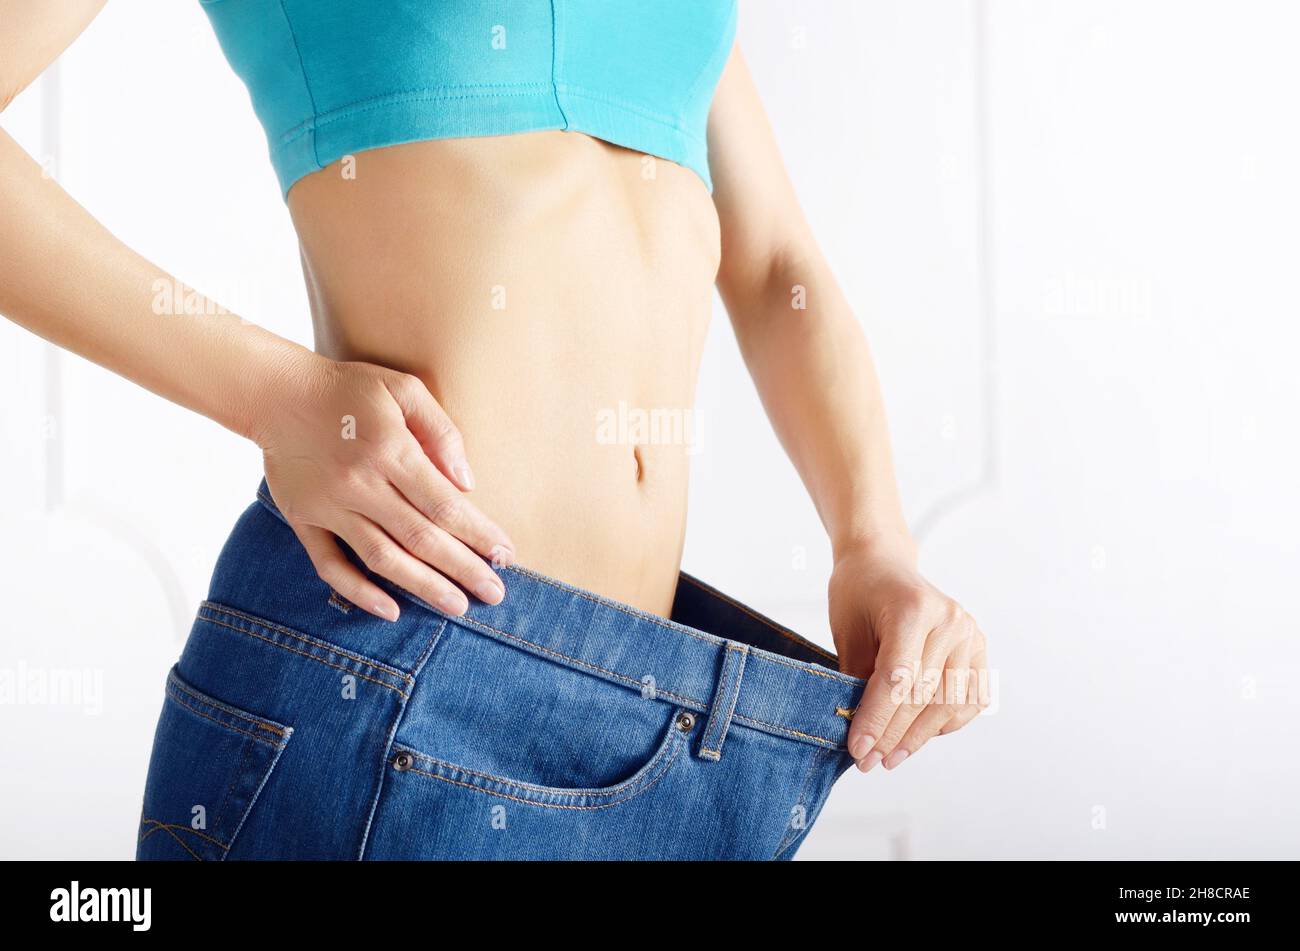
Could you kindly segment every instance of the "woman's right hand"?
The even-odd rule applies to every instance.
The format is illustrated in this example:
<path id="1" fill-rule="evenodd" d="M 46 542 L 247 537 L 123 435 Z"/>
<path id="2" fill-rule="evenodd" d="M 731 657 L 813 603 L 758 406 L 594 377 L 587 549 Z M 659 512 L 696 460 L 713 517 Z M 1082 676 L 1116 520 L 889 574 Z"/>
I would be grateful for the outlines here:
<path id="1" fill-rule="evenodd" d="M 390 622 L 399 617 L 398 604 L 345 557 L 335 538 L 342 539 L 371 571 L 391 581 L 450 615 L 464 614 L 469 604 L 459 585 L 491 605 L 504 598 L 503 584 L 484 558 L 501 567 L 514 562 L 514 547 L 507 534 L 462 495 L 474 485 L 459 432 L 419 377 L 361 362 L 339 362 L 302 350 L 280 370 L 265 415 L 251 431 L 264 453 L 265 474 L 273 499 L 306 550 L 319 577 L 348 601 Z"/>

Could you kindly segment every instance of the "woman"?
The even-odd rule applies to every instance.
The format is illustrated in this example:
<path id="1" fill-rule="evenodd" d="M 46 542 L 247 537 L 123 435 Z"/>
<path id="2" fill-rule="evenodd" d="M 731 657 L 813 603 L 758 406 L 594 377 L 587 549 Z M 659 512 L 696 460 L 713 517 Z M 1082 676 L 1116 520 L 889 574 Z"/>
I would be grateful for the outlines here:
<path id="1" fill-rule="evenodd" d="M 984 639 L 967 614 L 920 576 L 894 484 L 884 414 L 866 343 L 802 217 L 735 39 L 735 0 L 382 3 L 358 0 L 205 0 L 204 8 L 257 110 L 300 242 L 318 346 L 314 354 L 233 317 L 176 318 L 152 313 L 154 282 L 173 279 L 117 242 L 7 137 L 1 137 L 0 310 L 22 325 L 246 436 L 263 448 L 266 479 L 225 546 L 181 659 L 169 676 L 138 830 L 140 858 L 791 858 L 838 776 L 850 766 L 894 768 L 932 737 L 965 725 L 983 705 L 967 674 L 985 671 Z M 680 439 L 608 438 L 596 421 L 624 405 L 651 415 L 689 413 L 715 282 L 765 406 L 827 529 L 835 559 L 828 600 L 839 659 L 678 570 L 686 522 L 687 448 Z M 1 0 L 0 93 L 11 99 L 86 26 L 104 0 L 45 5 Z"/>

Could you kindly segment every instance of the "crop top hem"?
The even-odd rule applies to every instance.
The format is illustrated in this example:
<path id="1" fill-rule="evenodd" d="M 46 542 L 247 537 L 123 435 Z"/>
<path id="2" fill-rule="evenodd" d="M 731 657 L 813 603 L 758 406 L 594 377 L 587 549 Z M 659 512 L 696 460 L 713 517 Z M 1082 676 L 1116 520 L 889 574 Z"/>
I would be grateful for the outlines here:
<path id="1" fill-rule="evenodd" d="M 358 101 L 323 112 L 274 138 L 270 156 L 285 199 L 293 185 L 304 176 L 324 168 L 352 153 L 417 141 L 501 135 L 530 131 L 561 130 L 581 132 L 611 143 L 672 161 L 695 172 L 712 192 L 705 142 L 673 121 L 645 107 L 569 83 L 532 83 L 448 86 L 409 90 Z M 437 101 L 438 109 L 429 110 L 427 103 Z"/>

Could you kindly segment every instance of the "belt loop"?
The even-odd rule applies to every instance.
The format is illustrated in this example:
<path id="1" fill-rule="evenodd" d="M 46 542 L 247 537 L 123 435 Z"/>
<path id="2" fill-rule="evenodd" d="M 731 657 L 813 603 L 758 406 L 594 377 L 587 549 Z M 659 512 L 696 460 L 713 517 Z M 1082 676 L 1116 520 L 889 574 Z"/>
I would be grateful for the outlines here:
<path id="1" fill-rule="evenodd" d="M 720 760 L 723 743 L 730 725 L 739 692 L 749 646 L 743 643 L 727 641 L 722 664 L 709 709 L 709 714 L 699 753 L 702 758 L 716 761 Z"/>

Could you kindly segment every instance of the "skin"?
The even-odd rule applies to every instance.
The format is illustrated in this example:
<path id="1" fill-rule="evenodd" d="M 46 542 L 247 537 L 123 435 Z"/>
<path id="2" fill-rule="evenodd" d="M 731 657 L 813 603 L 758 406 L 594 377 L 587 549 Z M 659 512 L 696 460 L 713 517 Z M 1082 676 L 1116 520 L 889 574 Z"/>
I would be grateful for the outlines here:
<path id="1" fill-rule="evenodd" d="M 661 615 L 671 607 L 685 529 L 688 447 L 682 438 L 601 436 L 600 415 L 626 407 L 682 419 L 691 406 L 713 288 L 718 288 L 759 395 L 828 532 L 835 563 L 828 591 L 831 624 L 843 671 L 870 679 L 848 735 L 859 769 L 897 766 L 933 736 L 959 729 L 987 705 L 985 638 L 966 611 L 924 579 L 899 504 L 882 401 L 868 345 L 803 217 L 742 55 L 736 49 L 715 91 L 708 130 L 714 194 L 689 170 L 575 133 L 542 132 L 503 137 L 423 142 L 366 152 L 299 180 L 288 196 L 299 238 L 318 345 L 314 353 L 227 314 L 188 319 L 154 312 L 154 282 L 175 280 L 116 240 L 0 130 L 0 313 L 38 334 L 253 440 L 262 448 L 270 490 L 324 580 L 348 601 L 395 621 L 399 606 L 342 555 L 340 539 L 371 569 L 453 615 L 467 610 L 467 593 L 494 604 L 507 595 L 488 563 L 515 562 Z M 0 108 L 8 104 L 97 14 L 104 0 L 0 1 Z"/>
<path id="2" fill-rule="evenodd" d="M 688 462 L 685 426 L 640 434 L 601 431 L 598 420 L 624 406 L 680 420 L 689 418 L 719 255 L 718 217 L 697 174 L 666 161 L 643 164 L 644 156 L 582 135 L 549 131 L 497 137 L 417 142 L 368 152 L 297 181 L 287 196 L 308 278 L 318 350 L 331 357 L 398 368 L 419 378 L 456 424 L 474 470 L 473 504 L 509 530 L 519 556 L 532 568 L 659 615 L 670 612 L 685 530 Z"/>

